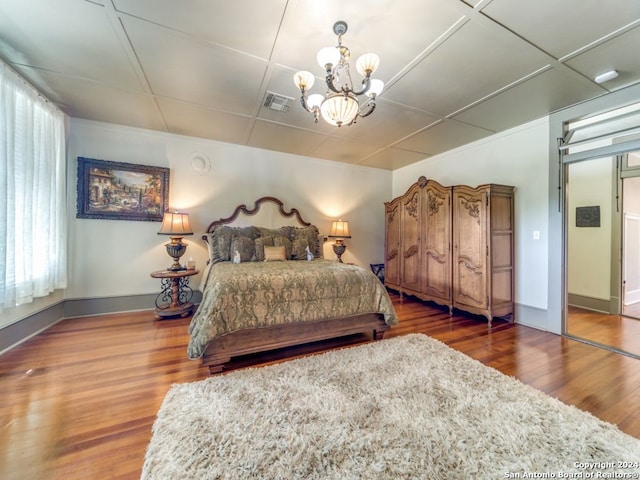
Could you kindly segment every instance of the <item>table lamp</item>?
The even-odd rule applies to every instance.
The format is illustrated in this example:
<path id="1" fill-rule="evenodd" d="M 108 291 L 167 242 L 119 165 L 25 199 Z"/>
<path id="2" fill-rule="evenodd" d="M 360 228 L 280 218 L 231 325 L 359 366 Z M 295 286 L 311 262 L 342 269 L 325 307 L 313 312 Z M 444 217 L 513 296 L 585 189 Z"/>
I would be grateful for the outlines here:
<path id="1" fill-rule="evenodd" d="M 175 212 L 165 212 L 163 218 L 161 227 L 158 233 L 160 235 L 170 235 L 170 242 L 165 244 L 168 255 L 173 258 L 173 264 L 166 270 L 173 271 L 177 271 L 186 270 L 186 267 L 180 265 L 179 260 L 186 250 L 188 244 L 182 243 L 182 237 L 188 235 L 193 235 L 189 220 L 189 215 L 185 213 Z"/>
<path id="2" fill-rule="evenodd" d="M 344 253 L 346 249 L 346 245 L 344 243 L 344 238 L 351 238 L 348 221 L 344 221 L 340 219 L 340 220 L 332 222 L 330 232 L 328 236 L 332 238 L 337 238 L 333 246 L 334 253 L 336 254 L 339 262 L 342 263 L 341 257 Z"/>

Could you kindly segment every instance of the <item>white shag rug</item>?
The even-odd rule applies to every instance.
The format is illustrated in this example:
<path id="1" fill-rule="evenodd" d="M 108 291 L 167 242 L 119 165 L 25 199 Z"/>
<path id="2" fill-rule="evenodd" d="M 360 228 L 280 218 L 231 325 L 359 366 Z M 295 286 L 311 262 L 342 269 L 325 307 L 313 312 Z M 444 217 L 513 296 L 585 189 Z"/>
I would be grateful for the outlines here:
<path id="1" fill-rule="evenodd" d="M 172 385 L 156 418 L 141 477 L 146 479 L 486 479 L 509 478 L 637 478 L 640 471 L 640 441 L 583 411 L 567 405 L 474 360 L 425 335 L 412 334 L 260 368 L 247 369 L 193 383 Z"/>

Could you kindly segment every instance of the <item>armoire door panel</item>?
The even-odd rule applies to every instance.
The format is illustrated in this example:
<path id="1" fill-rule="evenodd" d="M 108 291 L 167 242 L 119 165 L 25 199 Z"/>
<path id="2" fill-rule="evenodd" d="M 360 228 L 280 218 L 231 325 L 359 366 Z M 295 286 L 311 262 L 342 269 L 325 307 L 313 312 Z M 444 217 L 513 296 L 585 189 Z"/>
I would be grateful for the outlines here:
<path id="1" fill-rule="evenodd" d="M 385 283 L 392 286 L 398 286 L 400 283 L 400 261 L 399 257 L 400 241 L 400 218 L 399 211 L 400 209 L 399 202 L 393 202 L 385 206 L 385 223 L 386 227 L 385 238 L 385 256 L 384 260 L 385 266 Z"/>
<path id="2" fill-rule="evenodd" d="M 451 297 L 451 268 L 448 256 L 445 258 L 435 255 L 431 252 L 427 252 L 426 257 L 427 271 L 428 269 L 429 274 L 426 278 L 425 292 L 432 295 L 435 295 L 444 299 Z"/>
<path id="3" fill-rule="evenodd" d="M 401 220 L 402 218 L 401 237 L 402 252 L 401 259 L 401 286 L 411 290 L 415 290 L 419 291 L 421 286 L 420 269 L 420 196 L 418 187 L 413 190 L 402 203 Z"/>
<path id="4" fill-rule="evenodd" d="M 423 276 L 424 282 L 423 291 L 430 296 L 436 297 L 441 303 L 450 304 L 452 299 L 451 276 L 451 188 L 442 186 L 434 182 L 429 182 L 423 190 L 423 204 L 424 212 L 423 217 L 426 228 L 423 232 Z"/>
<path id="5" fill-rule="evenodd" d="M 453 221 L 455 233 L 454 285 L 456 285 L 453 296 L 455 306 L 468 305 L 478 308 L 486 308 L 487 304 L 486 291 L 486 261 L 487 249 L 486 226 L 486 195 L 468 187 L 454 187 L 454 200 L 455 208 Z"/>
<path id="6" fill-rule="evenodd" d="M 457 263 L 457 285 L 454 291 L 454 301 L 458 304 L 467 305 L 479 308 L 486 308 L 487 304 L 486 283 L 486 278 L 483 269 L 479 269 L 464 260 L 459 259 Z"/>

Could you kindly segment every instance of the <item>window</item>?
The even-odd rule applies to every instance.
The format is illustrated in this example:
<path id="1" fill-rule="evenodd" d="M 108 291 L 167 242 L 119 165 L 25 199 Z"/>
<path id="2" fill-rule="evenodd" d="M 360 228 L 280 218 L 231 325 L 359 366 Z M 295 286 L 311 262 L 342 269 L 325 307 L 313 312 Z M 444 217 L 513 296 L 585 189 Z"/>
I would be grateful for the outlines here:
<path id="1" fill-rule="evenodd" d="M 0 61 L 0 310 L 31 302 L 34 297 L 45 296 L 57 289 L 66 287 L 66 230 L 65 115 L 49 102 L 4 63 Z"/>

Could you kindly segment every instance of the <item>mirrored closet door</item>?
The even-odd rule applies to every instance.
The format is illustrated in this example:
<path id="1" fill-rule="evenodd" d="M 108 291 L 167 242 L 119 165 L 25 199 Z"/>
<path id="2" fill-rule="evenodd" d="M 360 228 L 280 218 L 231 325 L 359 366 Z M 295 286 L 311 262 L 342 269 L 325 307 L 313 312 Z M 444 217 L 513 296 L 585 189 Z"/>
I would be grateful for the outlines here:
<path id="1" fill-rule="evenodd" d="M 566 334 L 589 342 L 640 357 L 640 167 L 639 155 L 633 152 L 617 156 L 607 156 L 570 163 L 565 166 L 566 312 Z"/>

